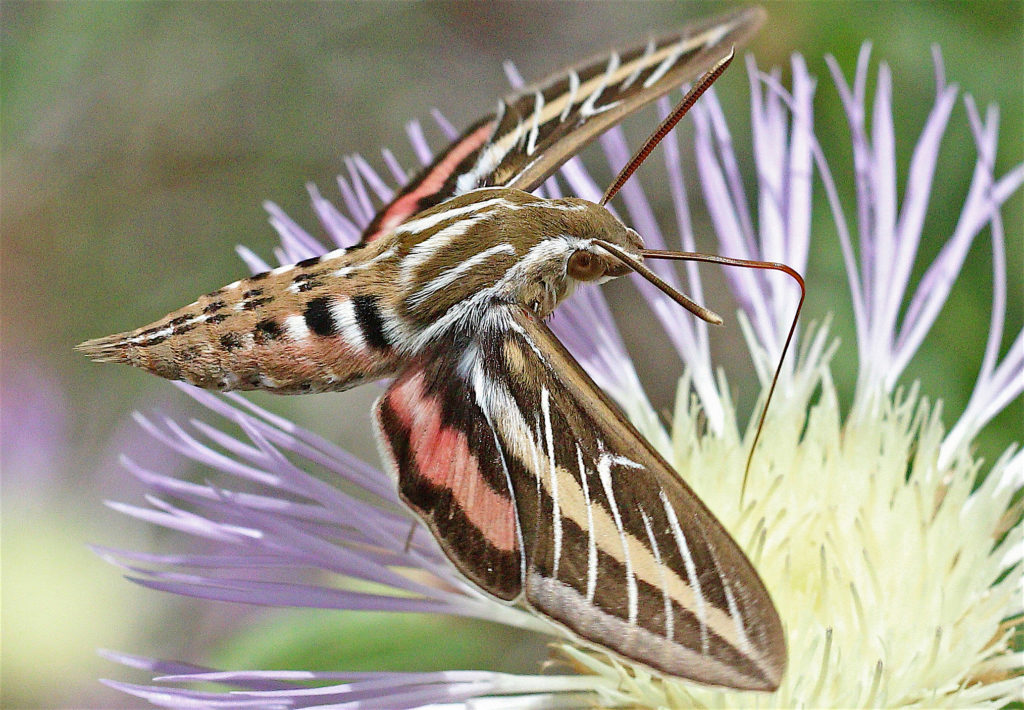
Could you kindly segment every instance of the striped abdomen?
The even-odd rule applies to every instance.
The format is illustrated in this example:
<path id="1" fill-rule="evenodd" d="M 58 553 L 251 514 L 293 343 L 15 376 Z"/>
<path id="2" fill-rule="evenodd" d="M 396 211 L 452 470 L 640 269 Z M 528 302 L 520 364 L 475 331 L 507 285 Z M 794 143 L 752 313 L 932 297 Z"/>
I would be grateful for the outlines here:
<path id="1" fill-rule="evenodd" d="M 95 360 L 128 363 L 169 379 L 178 379 L 209 389 L 265 389 L 280 393 L 296 393 L 346 389 L 365 380 L 387 376 L 399 365 L 394 350 L 396 335 L 389 329 L 395 320 L 384 315 L 389 309 L 381 285 L 390 282 L 394 254 L 382 243 L 327 254 L 256 275 L 221 288 L 143 328 L 86 342 L 78 347 Z"/>

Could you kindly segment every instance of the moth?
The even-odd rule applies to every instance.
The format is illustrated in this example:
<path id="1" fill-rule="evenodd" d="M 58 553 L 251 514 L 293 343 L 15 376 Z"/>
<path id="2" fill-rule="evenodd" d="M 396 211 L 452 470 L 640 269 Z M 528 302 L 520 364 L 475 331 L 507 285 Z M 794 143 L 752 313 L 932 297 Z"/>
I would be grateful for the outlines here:
<path id="1" fill-rule="evenodd" d="M 287 394 L 341 390 L 382 378 L 394 378 L 372 412 L 381 450 L 397 480 L 400 496 L 425 524 L 460 572 L 494 598 L 531 607 L 581 640 L 671 676 L 740 689 L 775 690 L 787 664 L 780 617 L 755 569 L 714 516 L 581 368 L 543 322 L 579 282 L 601 282 L 635 271 L 656 279 L 642 264 L 645 256 L 665 255 L 644 250 L 642 238 L 603 206 L 580 199 L 545 199 L 529 194 L 580 148 L 642 106 L 707 72 L 700 91 L 723 69 L 733 46 L 743 43 L 762 22 L 761 10 L 749 9 L 692 25 L 659 40 L 578 65 L 504 99 L 496 111 L 473 124 L 377 213 L 357 245 L 235 281 L 143 328 L 82 343 L 78 348 L 94 360 L 128 363 L 161 376 L 217 390 L 264 390 Z M 717 317 L 675 293 L 676 299 L 710 321 Z M 701 257 L 705 260 L 751 265 L 718 257 Z"/>

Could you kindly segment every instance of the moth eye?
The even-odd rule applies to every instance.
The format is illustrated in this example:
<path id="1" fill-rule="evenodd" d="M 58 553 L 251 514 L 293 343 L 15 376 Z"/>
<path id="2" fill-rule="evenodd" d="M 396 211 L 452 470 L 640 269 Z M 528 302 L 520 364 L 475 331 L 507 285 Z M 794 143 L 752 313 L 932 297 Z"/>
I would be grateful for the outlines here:
<path id="1" fill-rule="evenodd" d="M 583 281 L 591 281 L 597 279 L 605 274 L 605 266 L 599 258 L 590 252 L 580 250 L 571 254 L 568 260 L 567 269 L 568 275 L 575 279 Z"/>

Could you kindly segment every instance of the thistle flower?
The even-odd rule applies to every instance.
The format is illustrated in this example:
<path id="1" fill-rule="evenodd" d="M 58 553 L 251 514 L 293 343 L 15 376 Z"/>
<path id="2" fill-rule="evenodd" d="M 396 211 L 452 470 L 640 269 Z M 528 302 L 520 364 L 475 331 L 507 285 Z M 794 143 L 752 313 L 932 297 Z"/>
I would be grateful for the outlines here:
<path id="1" fill-rule="evenodd" d="M 400 707 L 469 702 L 479 708 L 599 705 L 636 707 L 915 706 L 1000 707 L 1020 694 L 1022 657 L 1010 640 L 1022 612 L 1020 510 L 1012 502 L 1024 479 L 1024 456 L 1012 446 L 988 468 L 971 454 L 971 443 L 988 422 L 1024 390 L 1024 331 L 1000 357 L 1007 300 L 1001 204 L 1024 183 L 1024 165 L 994 176 L 997 109 L 982 118 L 969 96 L 964 101 L 979 157 L 957 227 L 911 289 L 940 144 L 959 92 L 947 83 L 936 51 L 936 98 L 911 160 L 906 194 L 896 194 L 890 69 L 880 66 L 870 134 L 865 126 L 869 49 L 864 47 L 852 86 L 832 60 L 829 65 L 847 115 L 855 164 L 856 228 L 851 228 L 833 175 L 813 132 L 812 102 L 816 86 L 801 57 L 793 57 L 791 92 L 748 62 L 757 183 L 751 196 L 745 191 L 724 112 L 711 92 L 694 110 L 699 184 L 723 254 L 784 262 L 802 271 L 808 260 L 813 174 L 822 180 L 846 267 L 860 364 L 853 406 L 842 417 L 830 367 L 835 348 L 826 323 L 808 327 L 780 382 L 742 499 L 740 482 L 754 427 L 741 427 L 724 376 L 714 374 L 705 324 L 686 322 L 661 294 L 640 281 L 638 287 L 685 363 L 670 430 L 663 429 L 646 397 L 599 290 L 583 288 L 551 321 L 559 337 L 686 479 L 751 556 L 784 619 L 790 656 L 789 671 L 774 694 L 746 693 L 664 679 L 568 639 L 540 618 L 489 599 L 455 573 L 428 533 L 403 509 L 387 476 L 324 439 L 239 397 L 182 388 L 241 434 L 196 421 L 188 428 L 168 418 L 135 417 L 161 443 L 218 473 L 217 483 L 193 483 L 124 462 L 153 492 L 148 507 L 111 504 L 129 515 L 218 544 L 217 553 L 166 555 L 102 550 L 145 586 L 200 598 L 277 606 L 422 612 L 486 619 L 551 637 L 561 674 L 517 675 L 469 670 L 422 673 L 325 673 L 282 671 L 223 671 L 111 653 L 110 658 L 157 675 L 152 685 L 109 684 L 166 707 Z M 913 383 L 900 387 L 901 376 L 949 296 L 970 244 L 986 227 L 991 231 L 994 269 L 991 329 L 973 395 L 957 421 L 946 431 L 938 407 Z M 729 273 L 747 343 L 763 386 L 767 386 L 797 299 L 792 287 L 759 273 Z M 313 208 L 337 246 L 350 245 L 391 190 L 362 157 L 352 157 L 339 184 L 346 208 L 342 213 L 311 186 Z M 629 221 L 656 249 L 664 244 L 663 231 L 678 232 L 684 250 L 695 248 L 678 146 L 670 139 L 664 152 L 675 215 L 660 222 L 636 180 L 622 190 Z M 272 204 L 270 221 L 281 235 L 277 260 L 287 264 L 327 250 Z M 567 192 L 595 200 L 601 191 L 576 159 L 542 188 L 548 197 Z M 629 156 L 621 131 L 612 131 L 601 140 L 609 161 L 617 167 Z M 686 290 L 700 299 L 701 285 L 695 269 L 688 269 Z M 411 142 L 424 160 L 430 153 L 416 123 Z M 242 247 L 241 256 L 257 272 L 269 266 Z M 385 152 L 395 184 L 407 173 Z M 191 689 L 213 681 L 231 692 Z"/>

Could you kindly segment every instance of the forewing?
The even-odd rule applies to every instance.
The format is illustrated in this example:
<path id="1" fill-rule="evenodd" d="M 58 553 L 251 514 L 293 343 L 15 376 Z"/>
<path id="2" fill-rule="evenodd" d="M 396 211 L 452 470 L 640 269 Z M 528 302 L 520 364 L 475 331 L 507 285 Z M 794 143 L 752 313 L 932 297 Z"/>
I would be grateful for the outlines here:
<path id="1" fill-rule="evenodd" d="M 379 212 L 364 231 L 363 241 L 372 241 L 420 211 L 451 197 L 480 187 L 503 186 L 532 191 L 582 147 L 638 109 L 680 85 L 696 79 L 734 46 L 742 45 L 763 22 L 763 12 L 758 8 L 749 8 L 684 27 L 680 31 L 626 51 L 602 55 L 551 76 L 504 99 L 493 114 L 483 117 L 440 153 L 434 162 L 409 182 L 388 205 Z"/>
<path id="2" fill-rule="evenodd" d="M 524 310 L 496 309 L 495 324 L 477 334 L 472 363 L 462 362 L 462 380 L 472 384 L 477 405 L 495 427 L 516 502 L 526 566 L 523 590 L 526 602 L 583 638 L 669 674 L 736 688 L 775 689 L 785 667 L 786 653 L 780 621 L 762 582 L 743 553 L 712 514 L 594 384 L 542 322 Z"/>

